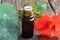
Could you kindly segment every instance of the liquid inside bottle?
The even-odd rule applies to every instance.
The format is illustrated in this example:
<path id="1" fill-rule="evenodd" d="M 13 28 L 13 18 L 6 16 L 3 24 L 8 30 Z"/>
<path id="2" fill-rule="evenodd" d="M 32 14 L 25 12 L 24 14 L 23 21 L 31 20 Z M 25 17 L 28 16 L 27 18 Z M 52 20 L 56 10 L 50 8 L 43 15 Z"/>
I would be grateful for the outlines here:
<path id="1" fill-rule="evenodd" d="M 22 21 L 22 37 L 28 39 L 28 38 L 32 38 L 33 37 L 34 25 L 34 17 L 33 13 L 32 8 L 31 6 L 28 6 L 24 7 L 24 13 Z"/>

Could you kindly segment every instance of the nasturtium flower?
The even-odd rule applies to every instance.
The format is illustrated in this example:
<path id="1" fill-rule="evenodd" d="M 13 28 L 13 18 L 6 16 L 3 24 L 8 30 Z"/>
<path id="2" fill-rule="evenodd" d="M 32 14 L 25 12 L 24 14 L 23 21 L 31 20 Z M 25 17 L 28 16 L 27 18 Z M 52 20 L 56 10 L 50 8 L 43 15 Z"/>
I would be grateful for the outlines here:
<path id="1" fill-rule="evenodd" d="M 34 27 L 40 35 L 45 36 L 60 36 L 60 16 L 58 15 L 50 16 L 46 14 L 41 17 L 36 19 L 35 19 L 34 23 Z"/>

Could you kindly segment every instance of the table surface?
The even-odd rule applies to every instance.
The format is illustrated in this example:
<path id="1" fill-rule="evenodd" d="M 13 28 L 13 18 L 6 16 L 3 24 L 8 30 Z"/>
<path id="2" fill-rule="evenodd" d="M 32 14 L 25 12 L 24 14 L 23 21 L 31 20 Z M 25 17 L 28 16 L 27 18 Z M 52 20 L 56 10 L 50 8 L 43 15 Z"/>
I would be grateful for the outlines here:
<path id="1" fill-rule="evenodd" d="M 28 39 L 24 39 L 21 37 L 19 37 L 19 40 L 60 40 L 60 37 L 46 37 L 38 36 L 38 34 L 35 30 L 34 32 L 34 36 L 32 38 Z M 50 1 L 52 4 L 54 8 L 54 10 L 58 10 L 58 15 L 60 15 L 60 0 L 50 0 Z M 47 14 L 51 16 L 55 14 L 54 13 L 49 4 L 47 3 L 48 4 L 47 8 L 46 13 Z M 21 19 L 19 19 L 20 32 L 21 35 L 22 30 Z M 46 2 L 48 2 L 47 0 Z"/>

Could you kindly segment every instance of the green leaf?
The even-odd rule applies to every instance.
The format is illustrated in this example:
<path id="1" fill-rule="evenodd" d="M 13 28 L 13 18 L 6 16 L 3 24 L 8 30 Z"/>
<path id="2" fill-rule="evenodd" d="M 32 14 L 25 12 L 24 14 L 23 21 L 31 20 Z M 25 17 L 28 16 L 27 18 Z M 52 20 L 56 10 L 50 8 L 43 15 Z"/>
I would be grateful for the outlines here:
<path id="1" fill-rule="evenodd" d="M 35 14 L 35 18 L 38 18 L 42 16 L 39 14 Z"/>
<path id="2" fill-rule="evenodd" d="M 35 19 L 38 18 L 39 18 L 45 13 L 40 13 L 42 14 L 35 14 Z"/>
<path id="3" fill-rule="evenodd" d="M 36 10 L 41 13 L 45 13 L 47 6 L 47 4 L 46 3 L 38 2 L 36 4 Z"/>
<path id="4" fill-rule="evenodd" d="M 18 15 L 16 11 L 13 6 L 14 5 L 12 5 L 8 3 L 4 3 L 0 5 L 0 19 L 5 16 L 7 16 L 13 19 L 15 24 L 18 24 L 17 18 L 18 20 Z"/>
<path id="5" fill-rule="evenodd" d="M 12 5 L 8 3 L 4 3 L 0 5 L 0 40 L 18 40 L 19 28 L 17 27 L 18 21 L 18 15 L 16 11 Z"/>
<path id="6" fill-rule="evenodd" d="M 0 19 L 0 40 L 18 40 L 18 38 L 19 30 L 17 26 L 10 17 L 6 16 L 8 17 L 2 17 L 4 18 Z"/>
<path id="7" fill-rule="evenodd" d="M 32 5 L 33 11 L 36 12 L 37 10 L 36 9 L 36 5 Z"/>
<path id="8" fill-rule="evenodd" d="M 37 14 L 35 14 L 35 18 L 38 18 L 42 16 L 45 12 L 47 8 L 47 4 L 45 3 L 40 2 L 36 2 L 36 4 L 32 5 L 33 11 L 36 12 L 40 12 Z"/>

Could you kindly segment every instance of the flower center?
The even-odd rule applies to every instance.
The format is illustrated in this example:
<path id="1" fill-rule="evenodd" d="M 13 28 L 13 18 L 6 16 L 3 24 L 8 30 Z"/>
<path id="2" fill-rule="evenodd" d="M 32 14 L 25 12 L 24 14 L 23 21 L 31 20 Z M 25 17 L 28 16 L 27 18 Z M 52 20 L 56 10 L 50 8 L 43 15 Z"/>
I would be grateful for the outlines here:
<path id="1" fill-rule="evenodd" d="M 54 23 L 51 21 L 50 23 L 49 21 L 49 26 L 50 28 L 54 27 Z"/>

